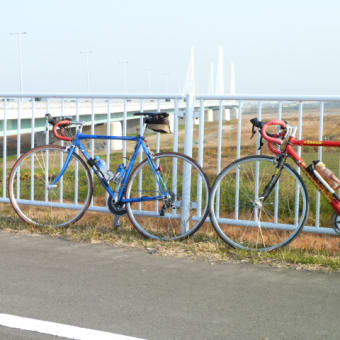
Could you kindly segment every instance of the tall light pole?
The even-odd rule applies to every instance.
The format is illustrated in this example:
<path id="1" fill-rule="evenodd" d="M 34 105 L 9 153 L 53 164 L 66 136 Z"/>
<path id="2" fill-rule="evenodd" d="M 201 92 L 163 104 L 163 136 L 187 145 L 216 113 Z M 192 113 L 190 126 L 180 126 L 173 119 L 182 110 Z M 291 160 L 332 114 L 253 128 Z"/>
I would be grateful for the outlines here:
<path id="1" fill-rule="evenodd" d="M 127 76 L 128 68 L 128 62 L 127 60 L 123 60 L 118 63 L 123 65 L 123 78 L 124 92 L 127 93 L 128 89 L 128 74 Z"/>
<path id="2" fill-rule="evenodd" d="M 89 63 L 88 59 L 89 55 L 93 53 L 91 50 L 87 50 L 89 51 L 81 51 L 80 54 L 85 55 L 86 68 L 87 78 L 87 91 L 89 94 L 90 90 L 90 78 L 89 67 Z"/>
<path id="3" fill-rule="evenodd" d="M 19 80 L 20 94 L 23 95 L 23 78 L 22 74 L 23 66 L 22 43 L 22 38 L 21 40 L 22 35 L 24 35 L 28 33 L 26 32 L 11 32 L 13 33 L 9 33 L 9 34 L 17 37 L 17 43 L 18 55 L 19 73 Z"/>

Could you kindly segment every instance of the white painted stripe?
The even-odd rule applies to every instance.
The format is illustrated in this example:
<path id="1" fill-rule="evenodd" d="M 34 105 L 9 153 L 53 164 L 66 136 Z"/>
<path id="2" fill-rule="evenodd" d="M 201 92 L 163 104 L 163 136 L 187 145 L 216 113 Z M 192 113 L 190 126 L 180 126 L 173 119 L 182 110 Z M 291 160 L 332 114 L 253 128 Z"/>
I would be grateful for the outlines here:
<path id="1" fill-rule="evenodd" d="M 39 320 L 12 315 L 0 313 L 0 326 L 2 326 L 41 333 L 61 337 L 80 340 L 94 340 L 92 339 L 101 340 L 143 340 L 141 339 L 117 334 L 101 331 L 84 328 L 52 322 Z"/>

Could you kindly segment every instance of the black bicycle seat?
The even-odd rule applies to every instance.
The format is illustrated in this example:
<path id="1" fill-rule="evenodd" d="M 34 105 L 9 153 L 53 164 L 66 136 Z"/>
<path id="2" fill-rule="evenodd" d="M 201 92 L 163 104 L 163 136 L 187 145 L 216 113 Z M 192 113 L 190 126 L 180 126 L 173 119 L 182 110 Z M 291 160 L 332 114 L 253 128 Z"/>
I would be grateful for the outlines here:
<path id="1" fill-rule="evenodd" d="M 169 116 L 170 115 L 166 112 L 138 112 L 133 114 L 135 115 L 133 116 L 143 116 L 156 117 L 156 116 L 160 118 L 165 118 Z"/>

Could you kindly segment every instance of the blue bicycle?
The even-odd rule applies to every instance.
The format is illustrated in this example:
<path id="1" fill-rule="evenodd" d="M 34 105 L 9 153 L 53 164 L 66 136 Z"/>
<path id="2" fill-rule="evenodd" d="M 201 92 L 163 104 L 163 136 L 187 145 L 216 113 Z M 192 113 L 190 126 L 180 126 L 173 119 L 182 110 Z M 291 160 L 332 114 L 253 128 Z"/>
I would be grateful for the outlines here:
<path id="1" fill-rule="evenodd" d="M 168 152 L 153 154 L 150 150 L 143 135 L 146 128 L 159 132 L 170 132 L 168 113 L 155 113 L 135 113 L 144 116 L 144 127 L 138 136 L 107 136 L 86 134 L 82 133 L 83 123 L 68 117 L 54 118 L 46 114 L 47 123 L 52 124 L 55 137 L 68 142 L 66 146 L 52 145 L 39 146 L 22 155 L 15 163 L 9 177 L 8 186 L 10 202 L 18 215 L 26 222 L 40 226 L 65 227 L 78 221 L 90 206 L 93 195 L 93 173 L 96 175 L 108 194 L 107 205 L 110 211 L 117 216 L 127 214 L 134 227 L 147 238 L 174 240 L 185 238 L 196 232 L 206 219 L 208 213 L 209 189 L 209 180 L 199 165 L 188 156 L 174 152 Z M 91 157 L 82 142 L 86 139 L 135 141 L 136 145 L 127 165 L 120 164 L 114 173 L 110 169 L 100 157 Z M 141 148 L 147 157 L 135 167 L 135 162 Z M 69 127 L 73 128 L 73 137 L 68 136 L 65 131 L 70 131 Z M 83 156 L 79 156 L 79 149 Z"/>

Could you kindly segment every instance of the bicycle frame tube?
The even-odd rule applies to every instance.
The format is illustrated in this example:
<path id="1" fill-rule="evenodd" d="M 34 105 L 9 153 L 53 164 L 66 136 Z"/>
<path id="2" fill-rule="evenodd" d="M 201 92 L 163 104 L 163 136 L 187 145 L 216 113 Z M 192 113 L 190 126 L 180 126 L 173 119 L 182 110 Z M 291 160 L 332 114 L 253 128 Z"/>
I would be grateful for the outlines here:
<path id="1" fill-rule="evenodd" d="M 311 175 L 311 173 L 307 170 L 307 166 L 305 162 L 297 153 L 293 148 L 292 145 L 307 146 L 317 146 L 340 147 L 340 141 L 328 141 L 306 140 L 298 140 L 293 137 L 290 137 L 288 143 L 286 147 L 286 152 L 296 163 L 310 180 L 317 189 L 321 192 L 324 197 L 332 206 L 338 215 L 340 215 L 340 201 L 328 190 L 326 188 L 318 179 Z"/>
<path id="2" fill-rule="evenodd" d="M 63 167 L 58 175 L 53 182 L 52 185 L 56 185 L 60 179 L 62 177 L 68 166 L 72 156 L 75 150 L 76 146 L 74 145 L 72 145 L 67 156 L 65 163 L 63 166 Z"/>
<path id="3" fill-rule="evenodd" d="M 153 162 L 152 157 L 149 150 L 145 144 L 144 139 L 139 139 L 135 151 L 132 157 L 124 178 L 122 184 L 118 197 L 118 201 L 124 203 L 128 203 L 158 200 L 166 197 L 167 188 L 162 178 L 157 171 Z M 142 197 L 133 199 L 123 199 L 124 190 L 130 177 L 131 172 L 139 151 L 140 147 L 142 147 L 145 154 L 155 177 L 159 187 L 162 194 L 163 195 Z"/>
<path id="4" fill-rule="evenodd" d="M 118 195 L 118 202 L 124 203 L 148 201 L 161 199 L 166 197 L 167 188 L 162 178 L 156 169 L 149 150 L 146 146 L 144 140 L 144 136 L 118 136 L 96 135 L 88 135 L 79 133 L 73 141 L 68 154 L 64 165 L 60 172 L 51 185 L 56 185 L 65 172 L 75 151 L 77 146 L 87 161 L 91 161 L 91 158 L 81 140 L 84 139 L 117 140 L 136 141 L 137 142 L 136 147 L 128 166 L 127 170 L 123 179 L 121 185 Z M 162 195 L 146 197 L 142 197 L 133 199 L 123 199 L 123 197 L 127 183 L 129 179 L 139 151 L 141 147 L 146 155 L 148 163 L 149 163 L 159 186 Z M 94 167 L 91 167 L 109 194 L 113 197 L 115 194 L 108 184 L 100 175 L 98 170 Z"/>

